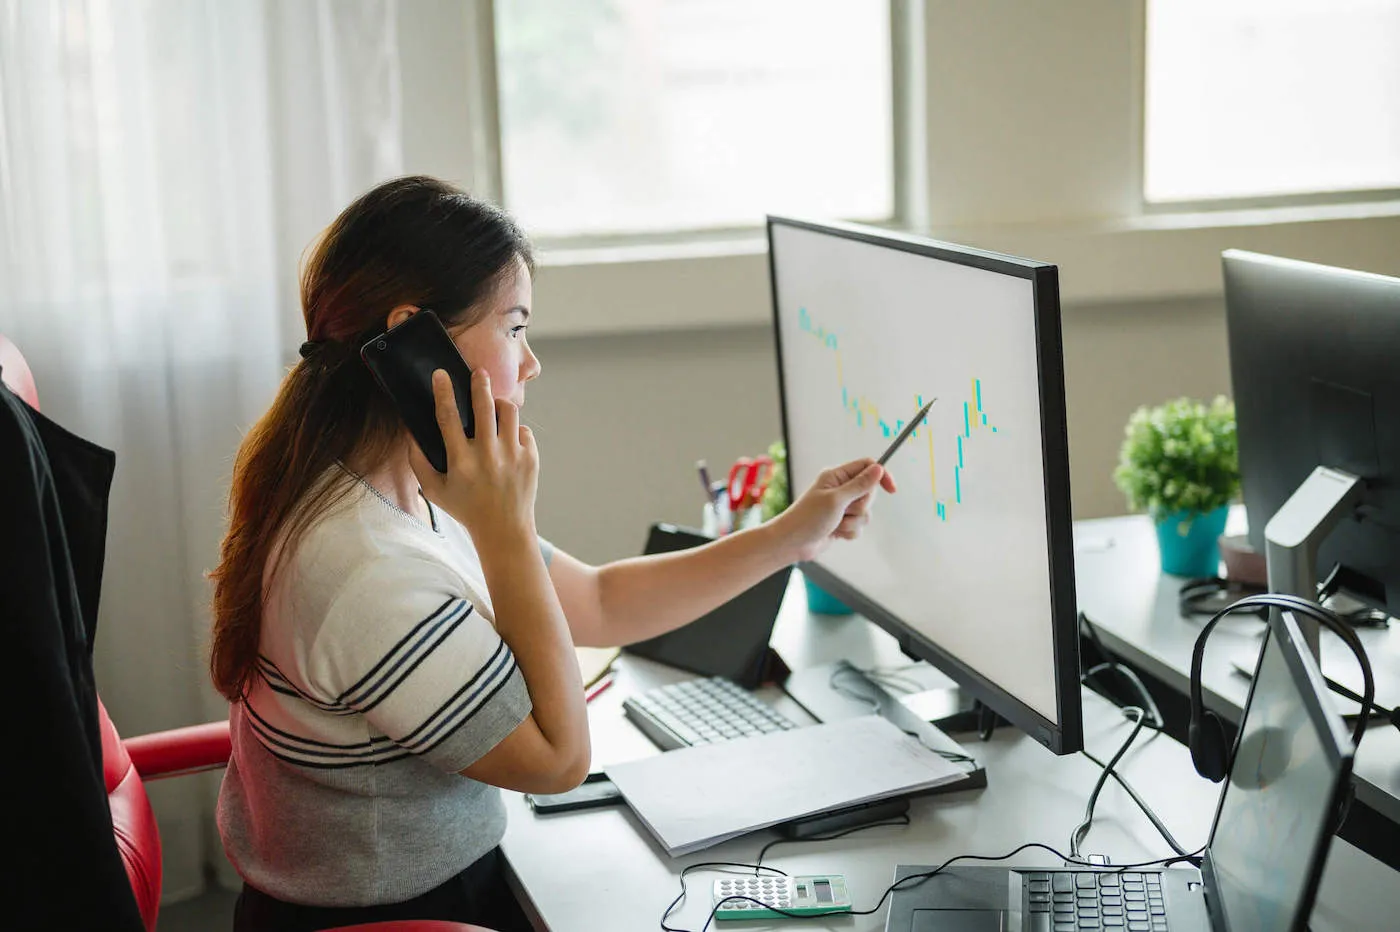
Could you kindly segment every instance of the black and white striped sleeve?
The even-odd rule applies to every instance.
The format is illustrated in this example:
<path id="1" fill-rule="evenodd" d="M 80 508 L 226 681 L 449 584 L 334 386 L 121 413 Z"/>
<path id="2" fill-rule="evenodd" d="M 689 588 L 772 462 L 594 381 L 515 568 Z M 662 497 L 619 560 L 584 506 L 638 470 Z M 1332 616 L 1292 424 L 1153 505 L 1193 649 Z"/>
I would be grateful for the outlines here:
<path id="1" fill-rule="evenodd" d="M 512 732 L 531 712 L 531 701 L 513 654 L 488 621 L 471 606 L 450 570 L 423 560 L 386 559 L 361 568 L 340 591 L 312 645 L 307 659 L 310 678 L 342 707 L 363 714 L 373 728 L 409 752 L 421 756 L 444 771 L 455 772 L 467 768 Z"/>

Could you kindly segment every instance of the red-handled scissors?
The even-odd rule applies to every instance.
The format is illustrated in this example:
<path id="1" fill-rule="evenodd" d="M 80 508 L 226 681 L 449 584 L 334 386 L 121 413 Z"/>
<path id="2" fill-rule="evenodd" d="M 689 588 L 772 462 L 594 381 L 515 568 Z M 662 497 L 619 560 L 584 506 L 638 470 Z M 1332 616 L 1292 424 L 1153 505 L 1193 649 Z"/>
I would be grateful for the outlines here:
<path id="1" fill-rule="evenodd" d="M 773 460 L 764 454 L 757 457 L 740 457 L 733 465 L 728 474 L 727 493 L 730 513 L 737 516 L 740 510 L 758 504 L 773 476 L 775 468 Z"/>

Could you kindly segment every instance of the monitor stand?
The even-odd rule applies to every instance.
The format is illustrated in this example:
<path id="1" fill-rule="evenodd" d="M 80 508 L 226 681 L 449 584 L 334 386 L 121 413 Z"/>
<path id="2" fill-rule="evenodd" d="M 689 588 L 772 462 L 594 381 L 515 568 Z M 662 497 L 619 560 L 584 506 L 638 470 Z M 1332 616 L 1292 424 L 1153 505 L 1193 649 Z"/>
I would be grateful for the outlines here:
<path id="1" fill-rule="evenodd" d="M 968 779 L 942 785 L 929 792 L 940 793 L 985 787 L 987 783 L 986 770 L 976 756 L 950 737 L 938 727 L 913 712 L 884 688 L 845 660 L 795 671 L 783 685 L 783 691 L 819 721 L 826 722 L 875 713 L 889 720 L 903 731 L 915 734 L 924 745 L 953 758 L 951 762 L 966 773 Z"/>
<path id="2" fill-rule="evenodd" d="M 1265 528 L 1267 582 L 1269 592 L 1295 595 L 1314 603 L 1317 599 L 1317 555 L 1320 545 L 1341 521 L 1353 514 L 1361 500 L 1364 484 L 1361 479 L 1347 472 L 1319 465 L 1269 520 Z M 1296 619 L 1312 656 L 1320 661 L 1320 630 L 1317 622 L 1299 615 Z"/>

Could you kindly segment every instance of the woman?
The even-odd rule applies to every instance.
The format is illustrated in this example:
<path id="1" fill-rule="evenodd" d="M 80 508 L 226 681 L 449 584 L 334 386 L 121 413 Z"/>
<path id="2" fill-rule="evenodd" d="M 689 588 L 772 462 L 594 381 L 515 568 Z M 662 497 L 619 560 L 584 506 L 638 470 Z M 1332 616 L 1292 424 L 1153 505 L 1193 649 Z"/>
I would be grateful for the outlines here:
<path id="1" fill-rule="evenodd" d="M 531 250 L 508 216 L 438 180 L 410 176 L 380 185 L 349 206 L 315 244 L 302 274 L 301 293 L 308 340 L 270 409 L 244 440 L 234 468 L 229 529 L 216 572 L 211 670 L 215 685 L 231 702 L 233 752 L 221 791 L 217 816 L 226 851 L 246 882 L 234 919 L 239 929 L 313 929 L 390 918 L 452 918 L 505 930 L 527 927 L 502 879 L 498 845 L 505 827 L 499 787 L 544 794 L 578 785 L 591 765 L 588 723 L 573 645 L 616 645 L 645 639 L 694 620 L 786 564 L 815 556 L 831 539 L 857 536 L 877 484 L 893 492 L 893 481 L 869 459 L 830 469 L 778 519 L 694 550 L 588 566 L 537 538 L 534 516 L 538 453 L 530 430 L 518 422 L 526 384 L 541 372 L 525 336 L 531 315 Z M 445 475 L 429 465 L 357 354 L 363 342 L 426 307 L 439 315 L 471 369 L 475 436 L 465 438 L 445 373 L 435 374 L 438 417 L 449 455 Z"/>

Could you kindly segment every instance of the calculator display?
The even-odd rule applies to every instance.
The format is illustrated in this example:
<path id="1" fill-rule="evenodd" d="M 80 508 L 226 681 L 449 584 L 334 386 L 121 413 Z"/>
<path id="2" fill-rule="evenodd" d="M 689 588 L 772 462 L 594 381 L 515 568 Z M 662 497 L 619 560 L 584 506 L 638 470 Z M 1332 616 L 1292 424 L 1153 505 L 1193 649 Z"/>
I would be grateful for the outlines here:
<path id="1" fill-rule="evenodd" d="M 816 897 L 819 903 L 832 903 L 832 894 L 830 882 L 823 880 L 818 880 L 814 882 Z"/>

